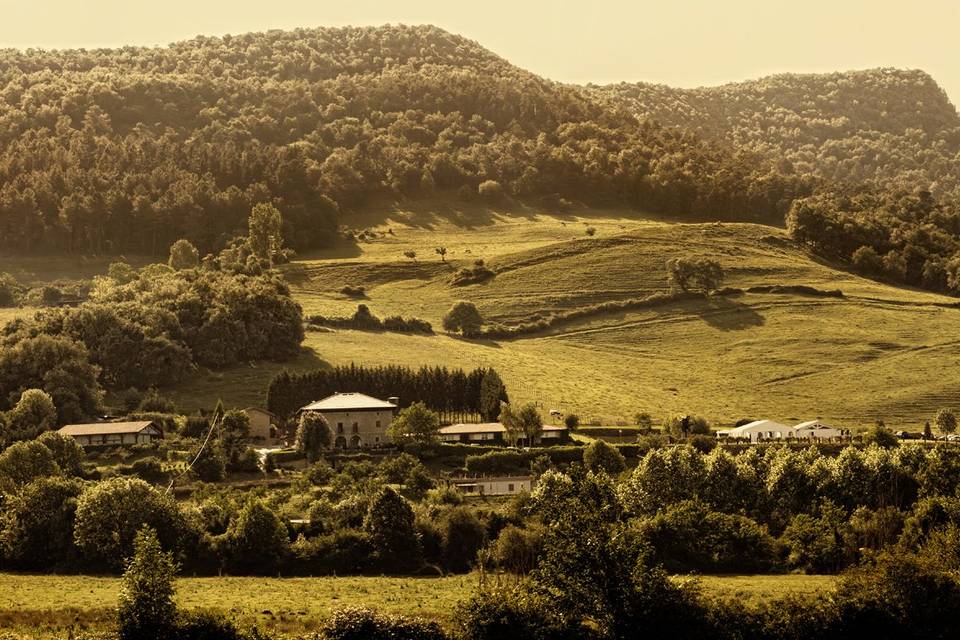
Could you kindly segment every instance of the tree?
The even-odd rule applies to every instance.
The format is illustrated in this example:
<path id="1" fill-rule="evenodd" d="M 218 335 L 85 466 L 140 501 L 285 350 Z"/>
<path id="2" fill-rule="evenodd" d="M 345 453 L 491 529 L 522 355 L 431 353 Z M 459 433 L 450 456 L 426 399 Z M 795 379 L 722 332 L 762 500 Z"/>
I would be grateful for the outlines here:
<path id="1" fill-rule="evenodd" d="M 179 239 L 170 247 L 168 265 L 175 270 L 181 270 L 197 268 L 199 265 L 199 253 L 197 249 L 189 240 L 183 239 Z"/>
<path id="2" fill-rule="evenodd" d="M 390 425 L 388 432 L 392 440 L 397 443 L 412 442 L 428 444 L 436 441 L 440 425 L 439 414 L 429 409 L 424 402 L 416 402 L 399 412 Z"/>
<path id="3" fill-rule="evenodd" d="M 190 458 L 193 462 L 191 469 L 198 479 L 204 482 L 219 482 L 225 479 L 228 459 L 218 441 L 210 440 L 205 445 L 201 442 L 197 449 L 191 452 Z"/>
<path id="4" fill-rule="evenodd" d="M 447 253 L 447 251 L 446 247 L 436 247 L 435 252 L 439 255 L 440 255 L 442 262 L 445 262 L 445 257 Z"/>
<path id="5" fill-rule="evenodd" d="M 479 412 L 484 420 L 488 422 L 494 422 L 498 419 L 501 405 L 505 403 L 509 402 L 505 385 L 495 369 L 491 368 L 484 371 L 481 381 L 479 393 Z"/>
<path id="6" fill-rule="evenodd" d="M 7 415 L 8 429 L 12 440 L 29 440 L 44 432 L 54 428 L 57 423 L 57 411 L 51 396 L 43 390 L 37 389 L 28 389 L 23 391 L 17 404 Z"/>
<path id="7" fill-rule="evenodd" d="M 484 198 L 492 201 L 500 198 L 503 196 L 504 192 L 502 185 L 495 180 L 485 180 L 478 185 L 478 195 Z"/>
<path id="8" fill-rule="evenodd" d="M 510 404 L 505 402 L 501 402 L 498 419 L 505 429 L 504 438 L 509 446 L 516 447 L 519 440 L 523 434 L 521 419 L 518 413 L 514 411 Z"/>
<path id="9" fill-rule="evenodd" d="M 163 551 L 155 532 L 147 526 L 139 530 L 134 541 L 134 553 L 123 574 L 117 614 L 120 640 L 159 640 L 176 636 L 177 610 L 173 600 L 175 592 L 173 583 L 177 568 L 171 553 Z"/>
<path id="10" fill-rule="evenodd" d="M 175 550 L 182 549 L 188 533 L 187 522 L 175 501 L 139 478 L 113 478 L 88 486 L 78 500 L 74 533 L 74 541 L 86 560 L 93 565 L 111 569 L 120 569 L 133 552 L 136 535 L 145 525 L 154 530 L 164 548 Z"/>
<path id="11" fill-rule="evenodd" d="M 542 434 L 543 428 L 543 421 L 541 416 L 535 405 L 531 404 L 526 404 L 521 409 L 518 415 L 520 428 L 529 447 L 536 444 Z"/>
<path id="12" fill-rule="evenodd" d="M 881 422 L 870 428 L 864 436 L 864 442 L 868 444 L 875 444 L 883 448 L 891 448 L 899 446 L 899 441 L 894 433 L 886 427 Z"/>
<path id="13" fill-rule="evenodd" d="M 589 470 L 595 472 L 603 471 L 614 477 L 626 469 L 625 458 L 617 448 L 602 440 L 595 440 L 586 447 L 583 456 L 584 466 Z"/>
<path id="14" fill-rule="evenodd" d="M 724 280 L 724 272 L 718 261 L 708 258 L 671 258 L 667 263 L 668 279 L 675 288 L 685 292 L 694 289 L 708 291 L 718 288 Z"/>
<path id="15" fill-rule="evenodd" d="M 471 338 L 479 336 L 484 322 L 483 318 L 476 306 L 472 302 L 464 301 L 457 301 L 444 317 L 442 325 L 445 330 L 452 332 L 460 332 L 464 337 Z"/>
<path id="16" fill-rule="evenodd" d="M 69 569 L 76 558 L 76 549 L 73 543 L 73 533 L 77 499 L 84 487 L 79 480 L 55 477 L 40 477 L 26 485 L 17 493 L 8 497 L 4 516 L 0 520 L 0 556 L 16 568 L 30 570 L 57 571 Z"/>
<path id="17" fill-rule="evenodd" d="M 925 440 L 933 440 L 933 435 L 930 421 L 928 420 L 924 423 L 923 438 Z"/>
<path id="18" fill-rule="evenodd" d="M 414 526 L 415 516 L 409 503 L 391 487 L 384 487 L 370 504 L 363 522 L 363 528 L 369 534 L 382 566 L 400 569 L 410 569 L 418 567 L 422 559 L 422 549 Z"/>
<path id="19" fill-rule="evenodd" d="M 948 434 L 954 433 L 957 428 L 957 420 L 956 416 L 952 410 L 944 408 L 938 411 L 935 417 L 935 423 L 938 429 L 941 433 Z"/>
<path id="20" fill-rule="evenodd" d="M 274 570 L 289 550 L 289 541 L 285 525 L 278 516 L 259 499 L 251 499 L 243 507 L 230 524 L 225 536 L 229 551 L 231 567 L 241 571 L 264 572 Z"/>
<path id="21" fill-rule="evenodd" d="M 404 251 L 404 256 L 412 261 L 416 261 L 416 259 L 417 255 L 415 251 L 411 250 L 406 250 L 408 251 Z"/>
<path id="22" fill-rule="evenodd" d="M 591 226 L 588 226 L 585 230 L 586 235 L 590 237 L 593 237 L 596 233 L 596 228 Z"/>
<path id="23" fill-rule="evenodd" d="M 42 434 L 37 440 L 50 450 L 54 460 L 62 473 L 73 476 L 80 476 L 82 472 L 82 462 L 85 456 L 84 448 L 72 437 L 49 431 Z"/>
<path id="24" fill-rule="evenodd" d="M 317 460 L 325 449 L 330 447 L 332 440 L 332 435 L 330 427 L 323 415 L 312 411 L 304 411 L 300 416 L 296 433 L 295 445 L 298 451 L 304 454 L 310 462 Z"/>
<path id="25" fill-rule="evenodd" d="M 579 416 L 575 414 L 569 414 L 564 417 L 564 423 L 567 428 L 571 431 L 575 430 L 579 426 L 580 422 Z"/>
<path id="26" fill-rule="evenodd" d="M 100 397 L 100 390 L 97 380 L 97 368 L 91 364 L 87 350 L 84 346 L 68 338 L 41 334 L 34 337 L 21 339 L 12 346 L 0 348 L 0 409 L 4 408 L 4 403 L 19 397 L 26 389 L 41 389 L 50 395 L 57 410 L 57 424 L 79 421 L 97 413 Z"/>
<path id="27" fill-rule="evenodd" d="M 449 571 L 456 572 L 467 572 L 476 560 L 478 552 L 484 545 L 487 539 L 485 527 L 472 509 L 468 507 L 462 506 L 448 510 L 441 520 L 440 527 L 444 564 Z"/>
<path id="28" fill-rule="evenodd" d="M 248 220 L 248 238 L 251 251 L 260 261 L 272 266 L 275 259 L 279 257 L 281 253 L 283 242 L 282 232 L 283 222 L 281 213 L 275 206 L 269 203 L 259 203 L 253 207 Z"/>
<path id="29" fill-rule="evenodd" d="M 20 486 L 27 484 L 37 478 L 58 475 L 60 471 L 50 450 L 40 442 L 34 440 L 15 443 L 0 453 L 0 479 L 6 478 L 15 485 Z"/>
<path id="30" fill-rule="evenodd" d="M 18 299 L 18 284 L 15 278 L 8 273 L 0 273 L 0 308 L 16 306 Z"/>

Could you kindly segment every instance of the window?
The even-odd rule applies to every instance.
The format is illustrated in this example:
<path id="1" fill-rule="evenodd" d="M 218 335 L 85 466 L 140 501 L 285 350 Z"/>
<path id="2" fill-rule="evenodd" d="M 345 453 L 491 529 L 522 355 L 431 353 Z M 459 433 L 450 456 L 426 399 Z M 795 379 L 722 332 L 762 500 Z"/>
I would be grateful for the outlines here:
<path id="1" fill-rule="evenodd" d="M 379 420 L 377 420 L 375 424 L 376 428 L 379 429 L 381 428 L 381 421 Z"/>
<path id="2" fill-rule="evenodd" d="M 344 426 L 342 422 L 338 422 L 337 425 L 337 433 L 340 434 L 344 433 Z"/>
<path id="3" fill-rule="evenodd" d="M 359 430 L 359 426 L 357 422 L 354 422 L 352 426 L 352 433 L 356 434 Z"/>
<path id="4" fill-rule="evenodd" d="M 511 483 L 509 484 L 508 485 L 508 492 L 514 492 L 514 486 L 516 486 L 512 483 Z"/>

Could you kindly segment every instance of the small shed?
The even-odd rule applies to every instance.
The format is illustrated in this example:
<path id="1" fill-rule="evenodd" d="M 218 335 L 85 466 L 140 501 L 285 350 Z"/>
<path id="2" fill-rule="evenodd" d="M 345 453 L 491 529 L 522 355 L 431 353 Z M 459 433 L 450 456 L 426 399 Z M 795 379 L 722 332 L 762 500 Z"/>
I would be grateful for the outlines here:
<path id="1" fill-rule="evenodd" d="M 162 430 L 152 421 L 132 421 L 128 422 L 94 423 L 66 425 L 58 430 L 60 434 L 72 437 L 80 444 L 84 446 L 107 446 L 145 444 L 163 438 Z"/>

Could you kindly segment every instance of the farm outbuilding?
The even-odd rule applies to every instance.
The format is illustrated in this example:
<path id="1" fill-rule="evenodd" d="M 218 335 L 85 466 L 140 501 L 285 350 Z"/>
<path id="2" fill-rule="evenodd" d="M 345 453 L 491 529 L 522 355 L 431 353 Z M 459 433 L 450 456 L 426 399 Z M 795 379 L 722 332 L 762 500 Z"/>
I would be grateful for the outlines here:
<path id="1" fill-rule="evenodd" d="M 506 429 L 502 423 L 495 422 L 491 423 L 459 423 L 439 428 L 439 436 L 443 442 L 459 442 L 471 444 L 503 444 L 506 439 Z M 568 430 L 565 426 L 549 425 L 543 425 L 541 434 L 533 444 L 538 445 L 558 444 L 566 441 L 568 437 Z M 522 438 L 520 444 L 527 444 Z"/>
<path id="2" fill-rule="evenodd" d="M 449 483 L 466 495 L 491 496 L 513 495 L 517 493 L 531 491 L 535 483 L 533 476 L 507 476 L 501 477 L 452 478 Z"/>
<path id="3" fill-rule="evenodd" d="M 130 422 L 96 423 L 67 425 L 57 430 L 60 434 L 72 437 L 80 444 L 84 446 L 105 446 L 145 444 L 164 437 L 162 431 L 152 421 L 135 421 Z"/>
<path id="4" fill-rule="evenodd" d="M 796 425 L 794 428 L 797 438 L 816 439 L 820 439 L 827 440 L 846 437 L 850 435 L 848 430 L 834 427 L 823 423 L 818 420 L 812 420 Z"/>

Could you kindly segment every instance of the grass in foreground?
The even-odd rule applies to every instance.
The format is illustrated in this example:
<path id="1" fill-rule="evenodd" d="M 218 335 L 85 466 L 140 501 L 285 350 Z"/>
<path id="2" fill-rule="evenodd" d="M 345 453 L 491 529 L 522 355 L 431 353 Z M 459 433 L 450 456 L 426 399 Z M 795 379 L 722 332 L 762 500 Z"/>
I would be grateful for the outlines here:
<path id="1" fill-rule="evenodd" d="M 290 633 L 301 633 L 314 630 L 321 619 L 342 606 L 366 606 L 388 613 L 409 615 L 449 623 L 456 604 L 474 592 L 478 585 L 477 574 L 441 578 L 377 577 L 264 578 L 260 577 L 181 578 L 177 582 L 177 602 L 183 608 L 214 610 L 235 619 L 243 625 L 255 625 Z M 71 630 L 102 629 L 112 626 L 120 582 L 116 577 L 0 574 L 0 631 L 30 632 L 31 637 L 55 637 Z M 836 579 L 832 576 L 780 575 L 732 576 L 705 576 L 700 578 L 705 594 L 712 597 L 736 597 L 746 603 L 756 603 L 788 595 L 814 594 L 831 588 Z"/>

